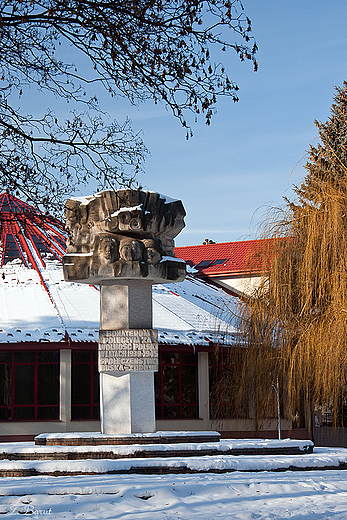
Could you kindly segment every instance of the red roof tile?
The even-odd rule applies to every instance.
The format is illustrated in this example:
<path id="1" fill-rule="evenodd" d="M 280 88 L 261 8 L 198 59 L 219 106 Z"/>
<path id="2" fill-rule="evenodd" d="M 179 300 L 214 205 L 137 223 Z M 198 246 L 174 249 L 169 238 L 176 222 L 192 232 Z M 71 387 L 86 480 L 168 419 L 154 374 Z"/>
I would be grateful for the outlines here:
<path id="1" fill-rule="evenodd" d="M 253 240 L 212 244 L 180 247 L 175 247 L 175 257 L 184 259 L 188 264 L 197 268 L 201 274 L 208 276 L 220 276 L 242 274 L 253 272 L 261 272 L 264 268 L 264 254 L 273 243 L 273 239 L 266 239 L 262 240 Z"/>

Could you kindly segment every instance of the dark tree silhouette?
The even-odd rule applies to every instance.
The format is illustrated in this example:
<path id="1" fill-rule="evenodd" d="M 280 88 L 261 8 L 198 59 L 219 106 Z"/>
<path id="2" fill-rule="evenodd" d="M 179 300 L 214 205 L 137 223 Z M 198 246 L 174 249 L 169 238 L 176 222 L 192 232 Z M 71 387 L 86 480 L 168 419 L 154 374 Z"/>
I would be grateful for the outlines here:
<path id="1" fill-rule="evenodd" d="M 128 121 L 107 125 L 91 89 L 99 82 L 112 97 L 124 96 L 133 104 L 149 99 L 163 102 L 187 129 L 187 137 L 192 134 L 186 116 L 202 114 L 209 125 L 218 96 L 226 95 L 237 101 L 238 86 L 230 80 L 222 64 L 215 64 L 211 57 L 211 47 L 218 47 L 223 51 L 232 47 L 241 60 L 252 60 L 255 70 L 257 66 L 255 58 L 256 46 L 251 35 L 251 24 L 239 0 L 118 0 L 111 2 L 80 0 L 11 0 L 0 2 L 0 187 L 25 194 L 28 199 L 51 210 L 78 185 L 87 182 L 91 177 L 96 178 L 101 188 L 132 184 L 137 170 L 141 168 L 147 151 L 139 135 L 134 134 Z M 23 100 L 26 87 L 32 85 L 65 100 L 84 103 L 85 108 L 83 113 L 72 112 L 68 121 L 58 121 L 52 111 L 35 118 L 16 109 L 13 95 L 16 91 Z M 91 65 L 89 69 L 83 66 L 83 73 L 67 57 L 70 46 Z"/>

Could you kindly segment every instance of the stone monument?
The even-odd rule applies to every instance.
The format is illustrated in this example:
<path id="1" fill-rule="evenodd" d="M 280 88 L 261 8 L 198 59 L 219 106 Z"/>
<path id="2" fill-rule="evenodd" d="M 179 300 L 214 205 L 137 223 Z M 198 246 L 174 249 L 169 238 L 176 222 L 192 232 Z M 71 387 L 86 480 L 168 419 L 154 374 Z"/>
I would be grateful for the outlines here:
<path id="1" fill-rule="evenodd" d="M 158 369 L 158 333 L 152 327 L 152 284 L 183 281 L 186 273 L 185 261 L 174 258 L 174 239 L 184 226 L 185 211 L 181 201 L 170 199 L 157 193 L 130 189 L 114 191 L 103 191 L 92 196 L 69 199 L 65 205 L 65 216 L 68 233 L 67 252 L 63 258 L 64 278 L 69 281 L 100 286 L 100 321 L 98 366 L 100 374 L 100 396 L 101 432 L 107 434 L 153 433 L 155 429 L 154 373 Z"/>

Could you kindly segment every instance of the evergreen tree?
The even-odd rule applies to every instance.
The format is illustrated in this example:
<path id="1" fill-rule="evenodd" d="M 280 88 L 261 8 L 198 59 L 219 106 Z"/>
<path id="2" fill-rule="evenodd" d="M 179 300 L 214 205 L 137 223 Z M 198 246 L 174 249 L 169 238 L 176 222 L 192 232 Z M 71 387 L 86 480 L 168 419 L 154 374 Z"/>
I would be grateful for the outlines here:
<path id="1" fill-rule="evenodd" d="M 338 187 L 340 181 L 343 183 L 346 175 L 347 159 L 347 82 L 344 82 L 343 88 L 336 88 L 337 93 L 334 100 L 331 110 L 331 117 L 324 123 L 314 121 L 318 128 L 321 141 L 317 148 L 311 145 L 309 151 L 309 159 L 305 166 L 308 173 L 300 189 L 296 189 L 301 204 L 306 201 L 315 203 L 320 201 L 320 187 L 324 189 L 325 182 Z"/>

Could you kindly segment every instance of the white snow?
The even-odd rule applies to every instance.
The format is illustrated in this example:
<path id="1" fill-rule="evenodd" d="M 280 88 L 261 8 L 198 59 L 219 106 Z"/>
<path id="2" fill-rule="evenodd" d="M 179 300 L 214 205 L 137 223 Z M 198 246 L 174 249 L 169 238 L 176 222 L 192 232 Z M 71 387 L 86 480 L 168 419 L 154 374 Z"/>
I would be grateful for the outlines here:
<path id="1" fill-rule="evenodd" d="M 204 467 L 206 471 L 212 467 L 224 467 L 228 458 L 238 460 L 243 470 L 220 474 L 208 473 L 193 474 L 143 475 L 139 474 L 66 476 L 60 477 L 47 476 L 0 479 L 0 512 L 4 518 L 17 518 L 24 513 L 33 518 L 48 517 L 52 519 L 88 519 L 161 520 L 165 519 L 180 520 L 208 520 L 225 519 L 248 520 L 274 520 L 291 518 L 297 520 L 345 520 L 347 516 L 347 473 L 342 470 L 319 471 L 319 464 L 347 461 L 347 449 L 315 448 L 314 454 L 301 456 L 201 457 L 200 468 Z M 90 470 L 100 467 L 111 471 L 119 463 L 133 464 L 136 459 L 125 461 L 43 461 L 41 465 L 54 470 L 63 468 L 67 470 L 88 465 Z M 289 471 L 271 472 L 262 470 L 271 466 L 285 468 L 282 459 L 287 459 L 287 464 L 298 466 L 301 460 L 318 468 L 311 471 Z M 34 467 L 38 463 L 31 461 L 11 462 L 1 461 L 1 467 Z M 190 467 L 197 467 L 198 461 L 185 458 Z M 154 465 L 161 459 L 147 459 L 144 463 Z M 179 464 L 179 459 L 173 459 L 172 464 Z M 255 468 L 261 471 L 254 473 L 248 471 Z"/>
<path id="2" fill-rule="evenodd" d="M 195 437 L 198 435 L 202 437 L 207 436 L 209 437 L 214 436 L 217 440 L 220 436 L 219 432 L 209 431 L 169 431 L 159 431 L 147 433 L 117 434 L 116 435 L 117 438 L 129 438 L 129 434 L 133 438 L 144 439 L 148 439 L 162 437 L 166 437 L 177 438 L 178 440 L 183 437 Z M 114 435 L 103 434 L 99 432 L 63 432 L 61 433 L 44 433 L 37 436 L 39 438 L 51 439 L 66 438 L 89 438 L 114 439 Z M 281 444 L 291 439 L 287 439 L 284 441 L 274 441 Z M 307 443 L 307 441 L 298 441 L 300 443 Z M 270 439 L 267 443 L 271 443 Z M 0 443 L 0 451 L 2 446 Z M 295 443 L 296 441 L 292 441 L 290 442 Z"/>
<path id="3" fill-rule="evenodd" d="M 143 208 L 142 209 L 142 204 L 139 205 L 131 207 L 123 207 L 117 210 L 109 216 L 111 217 L 115 217 L 119 215 L 120 213 L 125 212 L 141 211 Z"/>
<path id="4" fill-rule="evenodd" d="M 16 461 L 10 460 L 0 460 L 0 470 L 34 469 L 40 472 L 87 472 L 101 474 L 109 472 L 128 472 L 134 468 L 142 472 L 144 468 L 178 468 L 183 472 L 187 469 L 191 471 L 204 472 L 212 471 L 217 472 L 228 472 L 237 471 L 241 472 L 260 471 L 284 471 L 292 467 L 305 469 L 306 468 L 339 468 L 339 463 L 347 463 L 347 450 L 339 448 L 330 453 L 327 448 L 316 448 L 313 454 L 291 455 L 270 455 L 266 456 L 258 455 L 245 455 L 241 456 L 231 455 L 221 455 L 182 457 L 167 457 L 111 459 L 101 460 L 97 459 L 77 460 L 20 460 Z M 52 453 L 56 447 L 42 447 L 40 451 Z M 108 451 L 109 446 L 103 446 L 104 450 L 97 451 Z M 122 453 L 121 447 L 117 447 L 117 452 Z M 138 450 L 142 449 L 143 445 L 137 445 Z M 171 449 L 174 445 L 169 445 L 167 449 Z M 130 453 L 133 448 L 127 447 Z"/>
<path id="5" fill-rule="evenodd" d="M 0 306 L 1 312 L 0 343 L 23 341 L 39 341 L 40 338 L 44 339 L 44 332 L 50 329 L 55 329 L 61 331 L 61 324 L 56 312 L 48 295 L 41 284 L 39 277 L 35 270 L 23 267 L 23 270 L 2 269 L 5 274 L 5 279 L 0 278 Z M 32 337 L 26 335 L 26 333 L 31 333 Z"/>
<path id="6" fill-rule="evenodd" d="M 89 257 L 93 256 L 93 252 L 90 252 L 86 253 L 65 253 L 65 257 L 69 258 L 70 257 Z M 73 264 L 66 264 L 69 265 L 75 265 Z"/>
<path id="7" fill-rule="evenodd" d="M 69 198 L 73 200 L 79 201 L 82 203 L 87 204 L 91 200 L 96 197 L 100 196 L 106 191 L 110 191 L 108 190 L 103 190 L 105 191 L 97 192 L 93 195 L 87 196 L 73 196 Z M 147 191 L 145 192 L 158 194 L 160 199 L 164 199 L 165 203 L 169 203 L 176 202 L 180 199 L 175 199 L 162 194 L 155 191 L 149 190 L 145 190 Z"/>
<path id="8" fill-rule="evenodd" d="M 164 199 L 165 203 L 179 202 L 179 199 L 172 198 L 163 194 L 159 193 L 155 191 L 149 190 L 145 190 L 149 193 L 153 193 L 158 194 L 160 199 Z"/>
<path id="9" fill-rule="evenodd" d="M 94 195 L 90 195 L 92 196 L 71 196 L 70 199 L 73 200 L 81 202 L 83 204 L 88 204 L 94 197 Z M 95 196 L 97 195 L 96 193 Z"/>
<path id="10" fill-rule="evenodd" d="M 221 455 L 231 449 L 250 449 L 273 448 L 283 447 L 290 448 L 297 447 L 303 450 L 312 445 L 312 442 L 307 440 L 296 440 L 286 439 L 282 440 L 266 439 L 226 439 L 214 442 L 197 442 L 170 444 L 149 444 L 144 447 L 142 444 L 124 445 L 109 445 L 105 444 L 96 446 L 84 446 L 36 445 L 32 442 L 0 443 L 0 453 L 52 453 L 79 452 L 111 452 L 122 456 L 132 454 L 140 450 L 160 452 L 170 451 L 170 452 L 183 450 L 187 451 L 191 451 L 211 449 L 218 450 Z M 72 432 L 66 433 L 41 434 L 36 437 L 40 438 L 55 439 L 64 438 L 68 439 L 96 437 L 97 438 L 105 435 L 98 432 Z M 187 437 L 205 433 L 210 434 L 214 432 L 159 432 L 162 434 L 166 434 L 172 437 L 178 437 L 183 435 Z M 140 438 L 153 436 L 153 434 L 131 434 Z M 296 457 L 290 459 L 288 464 L 291 464 L 298 459 Z M 337 465 L 340 463 L 335 460 L 329 465 Z M 303 464 L 307 464 L 310 459 L 304 459 Z M 180 458 L 184 461 L 184 457 Z"/>
<path id="11" fill-rule="evenodd" d="M 2 311 L 0 330 L 0 342 L 15 343 L 25 341 L 62 341 L 66 331 L 73 340 L 88 341 L 97 341 L 99 325 L 99 290 L 94 286 L 65 282 L 60 262 L 45 258 L 46 269 L 40 270 L 50 297 L 42 286 L 38 275 L 34 269 L 29 269 L 19 262 L 11 262 L 0 268 L 5 278 L 0 277 L 0 307 Z M 158 285 L 153 287 L 153 326 L 159 331 L 159 342 L 166 344 L 206 345 L 211 341 L 226 344 L 232 344 L 238 341 L 238 332 L 233 323 L 236 310 L 236 299 L 228 295 L 224 291 L 188 275 L 184 282 Z"/>
<path id="12" fill-rule="evenodd" d="M 188 275 L 183 282 L 153 286 L 153 316 L 154 326 L 159 332 L 159 339 L 160 343 L 175 344 L 207 345 L 210 341 L 229 344 L 240 342 L 238 330 L 233 325 L 236 311 L 237 313 L 236 299 L 227 295 L 224 291 Z"/>
<path id="13" fill-rule="evenodd" d="M 160 262 L 161 263 L 167 261 L 171 261 L 179 263 L 181 263 L 185 264 L 185 261 L 182 259 L 176 257 L 168 256 L 163 256 Z"/>

